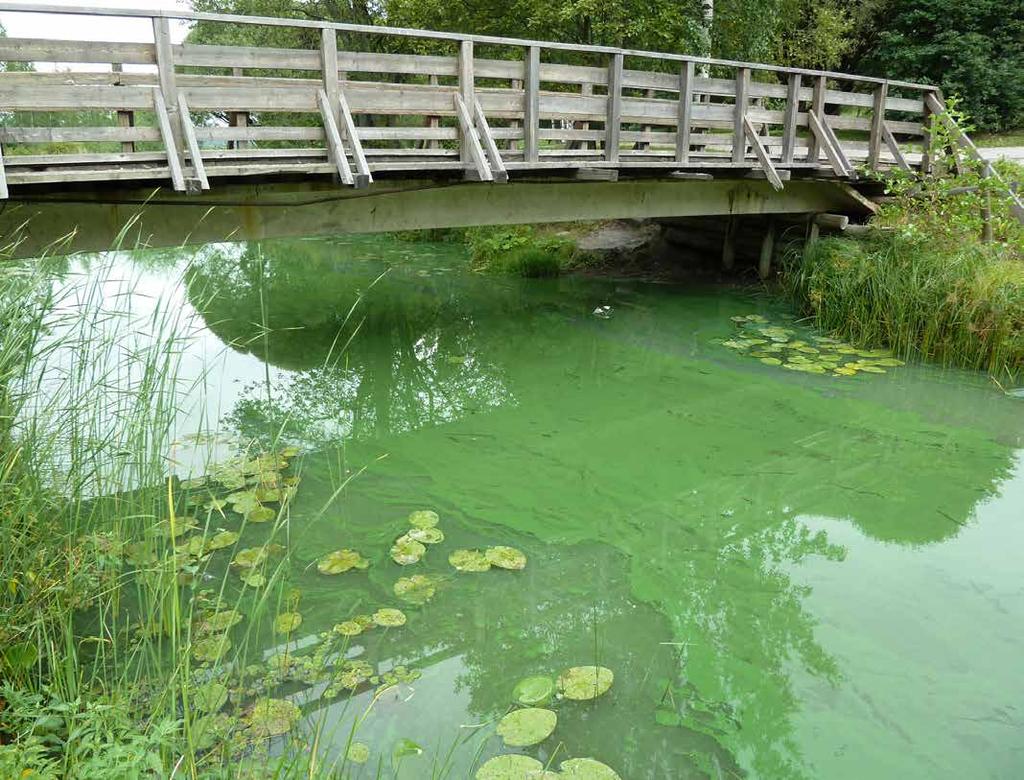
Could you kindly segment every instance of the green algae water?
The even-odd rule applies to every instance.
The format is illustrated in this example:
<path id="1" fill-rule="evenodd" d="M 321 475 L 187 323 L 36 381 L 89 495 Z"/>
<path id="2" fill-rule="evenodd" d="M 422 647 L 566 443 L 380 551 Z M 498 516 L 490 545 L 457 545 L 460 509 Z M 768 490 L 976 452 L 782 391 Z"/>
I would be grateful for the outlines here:
<path id="1" fill-rule="evenodd" d="M 843 377 L 786 371 L 723 347 L 737 330 L 730 318 L 755 313 L 783 323 L 789 314 L 776 304 L 730 292 L 598 279 L 529 280 L 475 276 L 456 245 L 400 243 L 384 237 L 236 244 L 112 259 L 142 308 L 163 300 L 187 313 L 192 330 L 180 367 L 193 392 L 182 408 L 168 468 L 183 480 L 205 474 L 237 452 L 289 448 L 287 473 L 302 480 L 278 521 L 258 524 L 226 510 L 211 525 L 240 535 L 237 544 L 211 553 L 206 586 L 224 579 L 228 600 L 251 604 L 251 617 L 230 629 L 231 651 L 196 660 L 208 677 L 244 667 L 257 682 L 234 693 L 215 724 L 225 735 L 252 718 L 258 696 L 291 703 L 283 728 L 267 725 L 269 754 L 317 750 L 323 763 L 350 777 L 471 778 L 491 757 L 511 753 L 533 757 L 553 771 L 569 759 L 593 758 L 625 778 L 1015 778 L 1024 773 L 1024 579 L 1024 402 L 1003 396 L 984 376 L 914 365 Z M 610 689 L 592 700 L 543 696 L 558 722 L 538 744 L 508 748 L 496 730 L 520 680 L 583 666 L 605 667 L 615 675 Z M 399 566 L 388 552 L 418 509 L 436 511 L 443 540 L 424 545 L 418 561 Z M 448 562 L 453 551 L 512 547 L 526 555 L 525 568 L 462 572 Z M 236 553 L 272 541 L 280 546 L 266 586 L 243 586 Z M 323 574 L 317 562 L 341 549 L 356 551 L 369 565 Z M 359 619 L 385 607 L 401 609 L 405 624 L 367 628 Z M 395 583 L 419 574 L 430 582 L 416 604 L 395 594 Z M 559 777 L 614 777 L 567 768 Z M 342 638 L 334 627 L 347 621 L 357 625 Z M 301 614 L 285 628 L 275 617 Z"/>

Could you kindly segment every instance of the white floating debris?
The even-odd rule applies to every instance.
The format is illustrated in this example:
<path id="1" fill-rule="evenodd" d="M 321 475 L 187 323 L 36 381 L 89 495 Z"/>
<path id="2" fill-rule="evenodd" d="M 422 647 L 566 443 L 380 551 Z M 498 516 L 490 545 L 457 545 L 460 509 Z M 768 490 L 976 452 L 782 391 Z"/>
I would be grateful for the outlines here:
<path id="1" fill-rule="evenodd" d="M 613 311 L 611 306 L 607 305 L 599 306 L 593 310 L 593 315 L 603 319 L 607 319 L 611 317 Z"/>

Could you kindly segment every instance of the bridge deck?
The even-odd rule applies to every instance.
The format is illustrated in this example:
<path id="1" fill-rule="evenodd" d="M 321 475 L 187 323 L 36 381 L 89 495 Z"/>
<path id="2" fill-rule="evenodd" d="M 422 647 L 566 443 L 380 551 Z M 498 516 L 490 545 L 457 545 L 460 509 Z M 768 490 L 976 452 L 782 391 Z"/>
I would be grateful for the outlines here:
<path id="1" fill-rule="evenodd" d="M 939 97 L 934 87 L 867 77 L 648 52 L 424 31 L 212 14 L 77 8 L 0 1 L 0 11 L 72 12 L 149 19 L 152 42 L 136 43 L 0 38 L 0 113 L 0 198 L 70 187 L 93 188 L 156 184 L 182 191 L 205 190 L 230 181 L 303 177 L 332 179 L 359 188 L 385 177 L 465 178 L 494 183 L 551 172 L 594 178 L 661 176 L 677 171 L 732 176 L 758 170 L 779 190 L 790 176 L 856 178 L 856 168 L 929 168 L 925 123 Z M 171 44 L 169 19 L 302 28 L 317 48 L 285 49 L 219 45 Z M 59 69 L 11 72 L 11 63 L 51 63 Z M 426 47 L 433 54 L 393 53 Z"/>

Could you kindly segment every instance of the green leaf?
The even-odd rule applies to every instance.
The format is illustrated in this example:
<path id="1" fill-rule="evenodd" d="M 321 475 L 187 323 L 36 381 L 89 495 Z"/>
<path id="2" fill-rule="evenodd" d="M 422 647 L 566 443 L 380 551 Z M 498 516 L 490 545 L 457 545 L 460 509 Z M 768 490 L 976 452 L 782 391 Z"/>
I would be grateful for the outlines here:
<path id="1" fill-rule="evenodd" d="M 504 716 L 497 725 L 497 732 L 503 739 L 507 747 L 521 747 L 533 745 L 540 743 L 552 734 L 557 724 L 557 714 L 550 710 L 538 708 L 526 708 L 512 711 Z"/>
<path id="2" fill-rule="evenodd" d="M 413 575 L 412 577 L 400 578 L 393 587 L 396 597 L 408 603 L 421 605 L 427 603 L 435 594 L 435 585 L 432 579 L 424 575 Z"/>
<path id="3" fill-rule="evenodd" d="M 363 764 L 367 762 L 370 756 L 370 749 L 368 745 L 362 742 L 355 741 L 351 743 L 348 748 L 346 754 L 347 759 L 358 764 Z"/>
<path id="4" fill-rule="evenodd" d="M 398 761 L 404 758 L 412 756 L 417 756 L 423 753 L 423 748 L 413 741 L 406 738 L 402 738 L 397 741 L 394 747 L 392 754 L 393 760 Z"/>
<path id="5" fill-rule="evenodd" d="M 558 678 L 558 689 L 564 697 L 573 700 L 587 700 L 595 698 L 605 693 L 611 686 L 614 680 L 614 674 L 609 668 L 598 666 L 581 666 L 567 669 Z"/>
<path id="6" fill-rule="evenodd" d="M 408 565 L 416 563 L 420 560 L 425 553 L 426 549 L 424 545 L 410 538 L 405 534 L 396 540 L 390 551 L 390 555 L 395 562 L 401 565 Z"/>
<path id="7" fill-rule="evenodd" d="M 221 531 L 210 538 L 206 544 L 206 551 L 212 551 L 224 548 L 235 544 L 239 538 L 239 534 L 233 531 Z"/>
<path id="8" fill-rule="evenodd" d="M 484 553 L 479 550 L 459 549 L 452 552 L 449 556 L 449 563 L 457 570 L 463 572 L 486 572 L 491 568 L 491 564 Z"/>
<path id="9" fill-rule="evenodd" d="M 362 557 L 358 552 L 348 549 L 341 549 L 330 553 L 319 560 L 317 567 L 320 572 L 329 575 L 339 574 L 354 569 L 366 569 L 369 565 L 369 561 Z"/>
<path id="10" fill-rule="evenodd" d="M 196 689 L 194 692 L 193 702 L 198 710 L 207 713 L 214 713 L 221 709 L 226 702 L 228 697 L 228 689 L 223 683 L 212 681 Z"/>
<path id="11" fill-rule="evenodd" d="M 491 758 L 478 769 L 475 775 L 476 780 L 522 780 L 533 777 L 544 770 L 544 765 L 536 759 L 529 756 L 514 754 L 507 754 Z"/>
<path id="12" fill-rule="evenodd" d="M 417 510 L 410 513 L 408 521 L 411 526 L 422 529 L 436 526 L 439 521 L 439 515 L 435 512 L 431 510 Z"/>
<path id="13" fill-rule="evenodd" d="M 505 546 L 496 546 L 488 548 L 485 552 L 485 558 L 492 565 L 503 569 L 512 570 L 521 570 L 525 568 L 527 561 L 526 555 L 516 548 Z"/>
<path id="14" fill-rule="evenodd" d="M 400 610 L 393 608 L 383 608 L 376 611 L 373 616 L 373 621 L 376 625 L 384 627 L 396 627 L 404 625 L 407 619 L 405 614 Z"/>
<path id="15" fill-rule="evenodd" d="M 267 738 L 287 733 L 301 718 L 301 711 L 298 706 L 288 700 L 264 698 L 257 701 L 245 720 L 253 736 L 257 738 Z"/>
<path id="16" fill-rule="evenodd" d="M 548 676 L 530 676 L 520 680 L 513 689 L 512 696 L 515 701 L 524 705 L 533 706 L 547 702 L 555 692 L 555 682 Z"/>
<path id="17" fill-rule="evenodd" d="M 591 758 L 577 758 L 563 761 L 560 766 L 561 777 L 567 780 L 621 780 L 620 776 L 608 766 Z"/>
<path id="18" fill-rule="evenodd" d="M 297 612 L 286 612 L 278 615 L 274 622 L 274 630 L 278 633 L 289 634 L 299 627 L 302 622 L 302 615 Z"/>

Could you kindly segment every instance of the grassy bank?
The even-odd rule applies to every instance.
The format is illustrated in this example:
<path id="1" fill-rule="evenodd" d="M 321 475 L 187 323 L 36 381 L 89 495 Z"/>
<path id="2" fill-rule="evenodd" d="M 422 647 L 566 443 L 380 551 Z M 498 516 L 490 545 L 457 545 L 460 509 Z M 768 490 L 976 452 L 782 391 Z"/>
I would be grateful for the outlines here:
<path id="1" fill-rule="evenodd" d="M 183 481 L 173 475 L 184 449 L 173 428 L 180 398 L 201 384 L 200 378 L 184 386 L 179 358 L 188 328 L 178 307 L 134 295 L 134 281 L 93 267 L 87 279 L 68 278 L 66 265 L 35 262 L 0 264 L 0 571 L 0 778 L 209 778 L 346 777 L 346 760 L 287 744 L 268 754 L 270 736 L 285 734 L 299 721 L 299 709 L 273 692 L 285 683 L 329 684 L 345 671 L 323 660 L 346 649 L 347 638 L 329 634 L 309 659 L 262 660 L 260 651 L 269 635 L 288 646 L 291 634 L 281 630 L 281 616 L 295 613 L 297 597 L 289 582 L 288 500 L 299 489 L 301 457 L 282 445 L 271 452 L 251 451 L 241 442 L 202 479 Z M 346 736 L 322 735 L 325 744 L 346 744 Z"/>
<path id="2" fill-rule="evenodd" d="M 1012 216 L 1007 195 L 995 182 L 968 175 L 960 177 L 941 177 L 926 183 L 905 179 L 888 182 L 894 200 L 885 204 L 871 223 L 879 229 L 862 238 L 829 238 L 816 242 L 788 263 L 784 282 L 795 303 L 820 328 L 857 344 L 887 346 L 904 356 L 916 356 L 948 365 L 987 370 L 998 379 L 1012 381 L 1024 374 L 1024 228 Z M 1024 180 L 1022 168 L 1006 164 L 1001 171 L 1008 180 Z"/>

